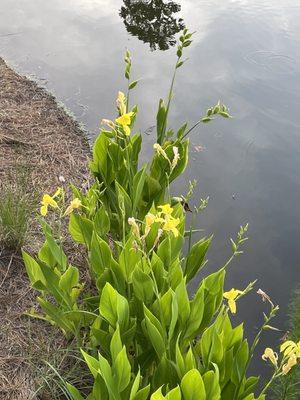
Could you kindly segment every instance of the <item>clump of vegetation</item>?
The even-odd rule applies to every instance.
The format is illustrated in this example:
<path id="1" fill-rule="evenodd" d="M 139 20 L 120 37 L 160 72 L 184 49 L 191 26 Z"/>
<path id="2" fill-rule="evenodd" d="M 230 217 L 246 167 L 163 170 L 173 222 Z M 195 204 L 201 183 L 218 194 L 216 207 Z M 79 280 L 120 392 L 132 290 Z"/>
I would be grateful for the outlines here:
<path id="1" fill-rule="evenodd" d="M 15 169 L 14 176 L 9 176 L 6 181 L 1 183 L 0 198 L 0 248 L 6 249 L 13 251 L 18 252 L 24 244 L 30 224 L 31 219 L 35 210 L 36 204 L 34 193 L 28 193 L 28 174 L 25 168 L 21 167 Z"/>
<path id="2" fill-rule="evenodd" d="M 283 376 L 277 381 L 276 381 L 272 387 L 272 399 L 277 400 L 295 400 L 299 399 L 300 395 L 300 367 L 298 363 L 291 371 L 288 375 Z M 291 340 L 296 341 L 300 336 L 300 290 L 298 287 L 292 294 L 289 306 L 288 321 L 288 336 Z"/>
<path id="3" fill-rule="evenodd" d="M 241 227 L 235 239 L 231 239 L 232 255 L 217 272 L 205 274 L 192 297 L 186 287 L 206 265 L 206 257 L 212 242 L 211 236 L 194 240 L 197 229 L 186 225 L 187 200 L 191 197 L 194 183 L 185 197 L 170 195 L 170 184 L 183 173 L 188 162 L 189 133 L 201 123 L 209 123 L 217 116 L 230 118 L 227 107 L 219 102 L 208 110 L 190 129 L 186 123 L 175 131 L 169 127 L 168 119 L 176 72 L 184 63 L 183 50 L 191 44 L 192 34 L 185 29 L 178 45 L 175 69 L 167 101 L 160 100 L 157 115 L 157 135 L 153 154 L 149 162 L 141 166 L 138 160 L 143 139 L 139 133 L 133 133 L 138 107 L 129 105 L 129 92 L 137 85 L 137 81 L 131 81 L 131 57 L 128 51 L 125 56 L 127 87 L 127 95 L 120 91 L 117 98 L 117 115 L 114 121 L 103 120 L 103 128 L 93 147 L 93 156 L 89 167 L 96 181 L 88 190 L 81 191 L 73 185 L 73 200 L 67 204 L 63 188 L 58 188 L 54 195 L 46 194 L 42 197 L 41 216 L 45 242 L 36 256 L 23 252 L 24 261 L 31 284 L 39 293 L 37 301 L 42 312 L 31 311 L 31 315 L 45 320 L 58 327 L 67 338 L 76 340 L 86 366 L 90 372 L 91 386 L 87 387 L 77 383 L 64 382 L 66 397 L 75 400 L 206 400 L 263 400 L 272 382 L 289 372 L 297 363 L 300 352 L 299 343 L 288 341 L 282 344 L 279 355 L 269 347 L 261 357 L 273 367 L 273 376 L 260 388 L 259 377 L 249 376 L 248 369 L 262 333 L 271 328 L 270 323 L 279 309 L 262 290 L 257 291 L 268 306 L 261 329 L 250 346 L 244 335 L 243 323 L 235 327 L 231 320 L 240 299 L 253 289 L 255 282 L 246 283 L 244 288 L 224 291 L 224 283 L 231 261 L 242 253 L 247 233 L 247 225 Z M 79 274 L 79 268 L 71 264 L 65 252 L 61 226 L 69 218 L 69 232 L 74 241 L 82 245 L 88 261 L 90 279 L 85 281 Z M 46 218 L 49 212 L 57 217 L 57 223 L 51 225 Z M 207 200 L 201 200 L 195 210 L 199 212 L 207 206 Z M 184 255 L 184 247 L 187 240 L 189 250 Z"/>

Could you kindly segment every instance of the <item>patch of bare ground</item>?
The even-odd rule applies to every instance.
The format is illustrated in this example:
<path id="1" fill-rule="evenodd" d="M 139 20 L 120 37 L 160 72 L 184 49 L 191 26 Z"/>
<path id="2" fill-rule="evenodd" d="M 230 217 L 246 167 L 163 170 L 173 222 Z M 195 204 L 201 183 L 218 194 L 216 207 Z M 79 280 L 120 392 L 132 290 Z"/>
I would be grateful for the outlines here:
<path id="1" fill-rule="evenodd" d="M 18 75 L 0 58 L 0 184 L 4 185 L 7 179 L 12 179 L 17 166 L 27 169 L 29 176 L 27 183 L 29 192 L 41 193 L 55 190 L 59 184 L 58 178 L 61 174 L 66 181 L 80 185 L 88 180 L 87 161 L 90 151 L 88 143 L 78 123 L 57 105 L 54 97 L 25 77 Z M 0 251 L 0 400 L 54 399 L 52 391 L 39 389 L 46 386 L 47 374 L 51 372 L 45 361 L 50 361 L 61 351 L 60 356 L 68 345 L 60 333 L 46 322 L 29 318 L 24 313 L 34 305 L 37 293 L 30 288 L 21 257 L 3 248 Z M 39 239 L 34 234 L 26 244 L 27 249 L 34 249 Z M 61 367 L 64 358 L 59 356 Z"/>

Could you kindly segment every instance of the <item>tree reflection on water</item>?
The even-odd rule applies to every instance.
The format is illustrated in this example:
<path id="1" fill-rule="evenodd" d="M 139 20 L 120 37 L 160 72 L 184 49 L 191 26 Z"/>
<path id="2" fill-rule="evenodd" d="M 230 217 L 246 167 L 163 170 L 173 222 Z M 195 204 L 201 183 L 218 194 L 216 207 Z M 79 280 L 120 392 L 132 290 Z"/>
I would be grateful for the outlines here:
<path id="1" fill-rule="evenodd" d="M 185 25 L 182 18 L 174 18 L 173 14 L 177 13 L 181 10 L 181 6 L 177 3 L 173 1 L 155 0 L 123 0 L 124 4 L 121 8 L 120 15 L 123 19 L 127 30 L 129 33 L 146 43 L 149 43 L 151 50 L 167 50 L 170 46 L 174 46 L 176 42 L 174 35 L 184 29 Z"/>

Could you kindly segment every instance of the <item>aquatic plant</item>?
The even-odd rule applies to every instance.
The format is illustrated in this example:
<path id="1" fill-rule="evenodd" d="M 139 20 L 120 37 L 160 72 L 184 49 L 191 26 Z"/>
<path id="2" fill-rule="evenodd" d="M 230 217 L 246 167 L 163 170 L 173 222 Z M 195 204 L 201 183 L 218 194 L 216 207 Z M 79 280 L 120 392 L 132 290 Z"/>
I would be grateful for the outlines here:
<path id="1" fill-rule="evenodd" d="M 94 383 L 88 392 L 66 383 L 69 394 L 74 400 L 91 399 L 123 400 L 198 399 L 263 400 L 272 382 L 293 368 L 299 355 L 299 344 L 290 341 L 283 344 L 280 357 L 269 347 L 262 357 L 275 371 L 263 388 L 259 389 L 259 377 L 248 376 L 248 368 L 262 333 L 267 329 L 278 308 L 262 290 L 258 291 L 264 301 L 268 299 L 269 309 L 265 314 L 265 321 L 250 347 L 244 335 L 243 324 L 233 327 L 230 314 L 236 314 L 238 301 L 254 287 L 254 281 L 243 288 L 224 292 L 224 280 L 231 261 L 242 253 L 248 226 L 241 226 L 236 239 L 231 239 L 232 254 L 222 268 L 212 273 L 206 273 L 192 297 L 187 288 L 189 283 L 206 265 L 206 256 L 213 237 L 204 237 L 193 243 L 195 229 L 186 227 L 186 210 L 190 209 L 187 202 L 192 195 L 194 183 L 185 197 L 170 197 L 169 186 L 184 170 L 188 161 L 188 134 L 201 123 L 209 123 L 215 116 L 230 117 L 226 106 L 219 102 L 211 108 L 190 128 L 185 123 L 176 132 L 169 127 L 168 118 L 176 72 L 183 64 L 183 50 L 191 44 L 192 34 L 185 29 L 178 45 L 175 69 L 167 101 L 160 100 L 157 115 L 157 132 L 152 159 L 146 164 L 139 166 L 139 157 L 142 141 L 141 134 L 133 134 L 138 107 L 129 105 L 130 92 L 137 85 L 137 81 L 131 81 L 131 57 L 128 51 L 125 56 L 125 72 L 128 93 L 119 92 L 117 99 L 118 114 L 114 120 L 102 120 L 104 125 L 94 145 L 90 168 L 95 180 L 92 186 L 84 192 L 72 186 L 73 200 L 68 204 L 63 190 L 59 188 L 54 195 L 45 194 L 42 199 L 41 214 L 46 218 L 50 212 L 57 216 L 58 228 L 50 226 L 46 219 L 42 220 L 45 242 L 35 258 L 23 251 L 24 261 L 32 286 L 41 293 L 37 299 L 43 314 L 32 311 L 28 314 L 44 319 L 57 326 L 69 338 L 75 337 Z M 74 241 L 82 245 L 88 261 L 90 278 L 85 281 L 80 277 L 79 268 L 70 264 L 64 249 L 61 226 L 69 218 L 69 231 Z M 207 207 L 207 200 L 201 200 L 196 213 Z M 184 244 L 188 240 L 188 252 L 184 254 Z"/>
<path id="2" fill-rule="evenodd" d="M 299 364 L 293 368 L 289 374 L 282 376 L 271 385 L 271 398 L 274 400 L 297 400 L 300 395 L 300 369 Z M 295 342 L 300 335 L 300 292 L 299 288 L 292 292 L 291 299 L 289 304 L 288 323 L 288 337 Z"/>

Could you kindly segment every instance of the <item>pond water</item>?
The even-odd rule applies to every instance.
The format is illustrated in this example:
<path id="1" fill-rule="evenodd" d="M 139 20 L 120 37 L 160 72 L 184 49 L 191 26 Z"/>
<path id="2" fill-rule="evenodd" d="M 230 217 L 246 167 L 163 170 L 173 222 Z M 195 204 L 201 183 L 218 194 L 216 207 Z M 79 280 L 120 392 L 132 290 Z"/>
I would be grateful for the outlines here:
<path id="1" fill-rule="evenodd" d="M 190 59 L 178 74 L 171 116 L 173 127 L 179 127 L 183 121 L 196 121 L 205 109 L 214 104 L 220 99 L 229 107 L 234 119 L 217 121 L 200 127 L 192 135 L 189 167 L 174 189 L 177 193 L 186 192 L 188 179 L 198 179 L 196 198 L 210 196 L 209 208 L 199 218 L 199 226 L 208 234 L 213 232 L 215 236 L 208 267 L 212 270 L 223 264 L 230 251 L 229 237 L 234 236 L 240 225 L 249 222 L 249 239 L 243 256 L 233 263 L 228 273 L 227 287 L 244 288 L 251 280 L 258 279 L 257 285 L 268 293 L 281 309 L 275 324 L 283 330 L 290 290 L 298 286 L 300 278 L 300 213 L 299 209 L 300 191 L 300 65 L 300 4 L 294 0 L 196 0 L 177 0 L 181 7 L 174 5 L 157 24 L 157 13 L 146 8 L 141 15 L 135 15 L 136 11 L 129 0 L 109 0 L 1 0 L 0 27 L 0 55 L 19 71 L 31 76 L 55 94 L 89 130 L 92 139 L 97 134 L 100 118 L 113 118 L 112 111 L 117 91 L 124 89 L 123 68 L 123 52 L 128 47 L 132 53 L 134 76 L 143 79 L 133 95 L 140 106 L 138 125 L 144 133 L 146 147 L 145 160 L 155 139 L 149 128 L 154 126 L 158 98 L 166 95 L 175 59 L 172 34 L 185 25 L 196 32 L 193 45 L 185 52 Z M 248 332 L 252 338 L 262 318 L 262 311 L 266 308 L 254 292 L 241 301 L 238 314 L 245 319 Z M 267 333 L 263 344 L 277 345 L 282 333 Z M 264 367 L 258 357 L 255 364 L 256 369 L 263 373 Z M 168 35 L 168 40 L 163 40 L 157 30 Z"/>

